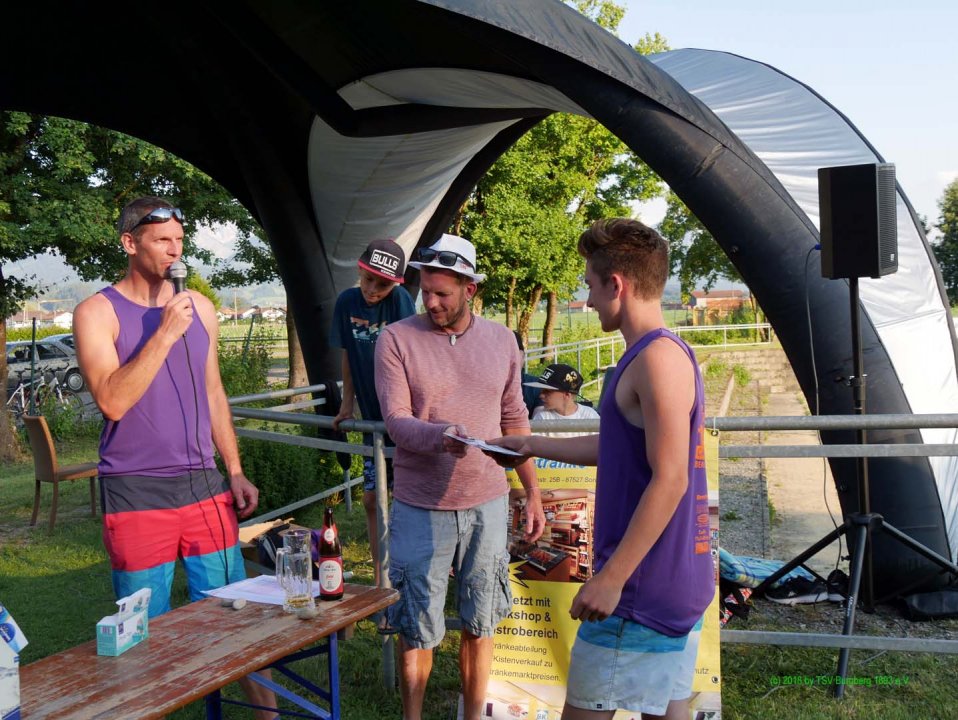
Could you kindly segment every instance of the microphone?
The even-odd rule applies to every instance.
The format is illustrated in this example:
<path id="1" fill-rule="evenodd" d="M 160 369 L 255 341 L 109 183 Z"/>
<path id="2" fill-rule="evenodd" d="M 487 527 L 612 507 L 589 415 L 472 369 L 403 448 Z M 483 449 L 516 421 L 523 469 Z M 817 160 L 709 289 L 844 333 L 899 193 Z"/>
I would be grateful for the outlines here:
<path id="1" fill-rule="evenodd" d="M 168 268 L 167 277 L 173 285 L 176 294 L 184 291 L 186 287 L 185 285 L 188 272 L 186 265 L 182 261 L 178 260 Z"/>

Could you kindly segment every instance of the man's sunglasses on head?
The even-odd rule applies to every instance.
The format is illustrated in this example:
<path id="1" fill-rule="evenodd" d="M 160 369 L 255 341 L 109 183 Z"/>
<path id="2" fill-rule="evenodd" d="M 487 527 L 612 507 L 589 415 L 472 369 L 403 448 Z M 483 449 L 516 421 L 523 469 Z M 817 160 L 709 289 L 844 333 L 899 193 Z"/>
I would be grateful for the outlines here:
<path id="1" fill-rule="evenodd" d="M 425 248 L 418 251 L 420 261 L 428 263 L 432 262 L 434 259 L 438 259 L 439 263 L 446 267 L 454 267 L 460 259 L 466 264 L 474 269 L 476 268 L 467 258 L 453 251 L 438 251 L 431 248 Z"/>
<path id="2" fill-rule="evenodd" d="M 130 230 L 130 232 L 143 225 L 164 223 L 174 218 L 182 225 L 184 222 L 184 215 L 181 209 L 177 208 L 156 208 L 139 220 Z"/>

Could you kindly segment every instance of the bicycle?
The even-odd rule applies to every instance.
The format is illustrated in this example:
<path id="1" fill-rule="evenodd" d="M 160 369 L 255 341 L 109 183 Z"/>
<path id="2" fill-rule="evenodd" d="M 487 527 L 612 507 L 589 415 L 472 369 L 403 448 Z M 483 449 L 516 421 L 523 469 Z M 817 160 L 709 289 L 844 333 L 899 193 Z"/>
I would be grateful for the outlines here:
<path id="1" fill-rule="evenodd" d="M 41 412 L 45 409 L 49 410 L 52 403 L 79 416 L 82 411 L 83 403 L 80 397 L 74 392 L 62 386 L 54 373 L 50 381 L 46 381 L 46 375 L 42 374 L 31 381 L 23 378 L 22 371 L 18 376 L 18 385 L 10 395 L 6 404 L 7 408 L 12 414 L 15 422 L 20 423 L 23 414 L 31 412 Z"/>

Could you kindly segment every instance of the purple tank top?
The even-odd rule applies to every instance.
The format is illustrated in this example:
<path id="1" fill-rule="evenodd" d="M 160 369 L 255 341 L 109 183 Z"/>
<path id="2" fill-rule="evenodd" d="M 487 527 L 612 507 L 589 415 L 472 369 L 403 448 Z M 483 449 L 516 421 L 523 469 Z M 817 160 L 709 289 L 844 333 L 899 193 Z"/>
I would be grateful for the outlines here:
<path id="1" fill-rule="evenodd" d="M 695 372 L 695 403 L 689 418 L 691 439 L 688 457 L 688 488 L 666 529 L 626 583 L 614 614 L 640 623 L 668 636 L 676 637 L 689 633 L 713 598 L 715 585 L 710 538 L 707 482 L 704 460 L 704 386 L 693 351 L 680 338 L 661 327 L 646 334 L 624 354 L 604 391 L 600 411 L 599 451 L 594 522 L 594 544 L 595 572 L 599 571 L 614 551 L 623 536 L 641 497 L 650 483 L 652 472 L 647 458 L 645 430 L 631 424 L 622 414 L 615 400 L 615 389 L 624 370 L 651 341 L 665 336 L 681 346 L 688 355 Z"/>
<path id="2" fill-rule="evenodd" d="M 184 338 L 173 345 L 163 365 L 143 396 L 119 421 L 107 420 L 101 436 L 99 471 L 101 476 L 134 475 L 157 477 L 175 477 L 203 467 L 214 468 L 210 415 L 205 379 L 205 371 L 210 342 L 209 335 L 197 314 Z M 120 323 L 116 347 L 121 367 L 135 356 L 159 326 L 163 308 L 142 306 L 126 298 L 111 286 L 100 291 L 111 303 Z"/>

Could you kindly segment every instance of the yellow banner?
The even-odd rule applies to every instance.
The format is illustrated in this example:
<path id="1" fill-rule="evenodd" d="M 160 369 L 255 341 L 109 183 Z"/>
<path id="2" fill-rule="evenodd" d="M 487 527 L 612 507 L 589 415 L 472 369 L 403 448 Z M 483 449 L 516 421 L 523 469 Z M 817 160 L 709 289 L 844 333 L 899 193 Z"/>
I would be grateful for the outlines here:
<path id="1" fill-rule="evenodd" d="M 510 470 L 509 537 L 511 587 L 513 595 L 512 611 L 496 630 L 493 662 L 483 717 L 495 720 L 561 720 L 571 649 L 579 624 L 568 615 L 571 602 L 581 586 L 592 575 L 592 526 L 594 510 L 595 468 L 538 459 L 535 463 L 547 525 L 542 537 L 534 545 L 523 541 L 525 494 L 516 474 Z M 720 711 L 720 674 L 718 590 L 718 432 L 710 430 L 705 432 L 705 462 L 708 476 L 711 543 L 715 566 L 716 594 L 703 623 L 691 704 L 692 713 Z M 638 712 L 618 711 L 616 719 L 638 719 Z"/>

